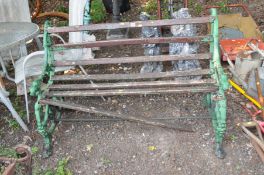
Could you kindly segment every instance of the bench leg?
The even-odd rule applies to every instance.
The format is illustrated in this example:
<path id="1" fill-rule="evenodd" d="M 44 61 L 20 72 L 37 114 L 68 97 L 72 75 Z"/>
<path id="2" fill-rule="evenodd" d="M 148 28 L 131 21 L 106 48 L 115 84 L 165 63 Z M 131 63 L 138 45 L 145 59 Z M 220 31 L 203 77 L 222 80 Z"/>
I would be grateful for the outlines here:
<path id="1" fill-rule="evenodd" d="M 44 140 L 44 150 L 43 157 L 49 157 L 52 153 L 52 134 L 55 128 L 57 123 L 56 122 L 55 117 L 60 117 L 60 111 L 54 110 L 48 105 L 42 105 L 37 101 L 35 105 L 35 113 L 37 124 L 37 129 L 38 131 L 42 136 Z"/>
<path id="2" fill-rule="evenodd" d="M 225 157 L 225 153 L 223 147 L 223 139 L 226 129 L 226 109 L 227 105 L 226 104 L 226 100 L 225 96 L 221 95 L 222 96 L 214 95 L 211 94 L 207 96 L 207 102 L 209 103 L 210 111 L 210 112 L 212 116 L 212 123 L 215 133 L 215 140 L 216 144 L 215 149 L 215 155 L 219 158 L 223 159 Z"/>

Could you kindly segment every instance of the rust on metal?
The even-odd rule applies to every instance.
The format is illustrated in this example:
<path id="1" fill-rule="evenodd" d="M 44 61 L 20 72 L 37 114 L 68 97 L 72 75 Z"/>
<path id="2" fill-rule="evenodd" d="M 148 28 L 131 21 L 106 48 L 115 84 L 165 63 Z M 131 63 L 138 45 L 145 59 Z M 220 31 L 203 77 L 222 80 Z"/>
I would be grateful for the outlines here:
<path id="1" fill-rule="evenodd" d="M 188 0 L 184 0 L 184 8 L 188 8 Z"/>
<path id="2" fill-rule="evenodd" d="M 84 75 L 56 75 L 51 78 L 51 80 L 62 81 L 82 80 L 93 80 L 97 81 L 104 80 L 127 80 L 146 79 L 165 78 L 181 77 L 188 76 L 207 75 L 211 74 L 210 73 L 210 69 L 203 69 L 199 70 L 179 71 L 163 72 L 143 73 L 120 74 L 104 74 Z"/>
<path id="3" fill-rule="evenodd" d="M 69 14 L 62 12 L 43 12 L 45 13 L 41 13 L 37 16 L 36 17 L 37 19 L 47 17 L 58 17 L 68 20 L 69 18 Z"/>
<path id="4" fill-rule="evenodd" d="M 159 21 L 161 18 L 162 20 L 162 14 L 161 5 L 161 1 L 159 0 L 157 0 L 157 12 Z"/>
<path id="5" fill-rule="evenodd" d="M 62 12 L 48 12 L 40 13 L 42 4 L 41 1 L 42 0 L 36 0 L 34 6 L 35 6 L 33 12 L 31 14 L 31 19 L 33 20 L 37 18 L 37 19 L 47 17 L 58 17 L 68 20 L 69 18 L 69 14 Z"/>
<path id="6" fill-rule="evenodd" d="M 215 80 L 211 79 L 204 79 L 202 80 L 180 80 L 154 81 L 134 82 L 124 82 L 110 83 L 106 83 L 78 84 L 54 84 L 49 86 L 50 91 L 51 90 L 65 90 L 69 89 L 76 90 L 95 89 L 108 89 L 127 88 L 140 88 L 157 87 L 170 86 L 168 87 L 179 86 L 185 86 L 204 85 L 213 85 L 216 83 Z"/>
<path id="7" fill-rule="evenodd" d="M 15 171 L 16 163 L 15 161 L 11 163 L 7 166 L 7 169 L 6 167 L 2 175 L 15 175 Z"/>
<path id="8" fill-rule="evenodd" d="M 246 12 L 248 16 L 252 16 L 251 12 L 247 9 L 249 8 L 243 4 L 227 4 L 223 6 L 212 5 L 206 6 L 205 10 L 206 9 L 207 10 L 213 8 L 219 8 L 217 9 L 225 7 L 234 8 L 241 8 Z M 208 14 L 208 11 L 207 12 Z"/>
<path id="9" fill-rule="evenodd" d="M 200 42 L 206 39 L 206 41 L 209 41 L 210 39 L 210 35 L 206 35 L 206 36 L 185 37 L 168 37 L 148 38 L 139 38 L 127 39 L 105 40 L 89 42 L 72 43 L 60 44 L 56 44 L 51 47 L 56 50 L 56 48 L 62 49 L 61 48 L 67 49 L 68 47 L 69 49 L 84 48 L 104 47 L 115 46 L 131 45 L 144 44 L 155 44 L 168 43 L 172 43 L 176 42 L 179 43 L 183 43 Z"/>
<path id="10" fill-rule="evenodd" d="M 176 130 L 187 132 L 193 132 L 193 130 L 188 126 L 189 127 L 185 127 L 181 126 L 181 127 L 174 125 L 176 124 L 161 123 L 163 122 L 153 120 L 138 116 L 134 116 L 126 114 L 124 114 L 108 111 L 97 109 L 94 107 L 89 107 L 81 105 L 78 105 L 70 103 L 53 100 L 45 99 L 43 99 L 39 101 L 42 104 L 46 104 L 59 107 L 75 110 L 85 112 L 96 114 L 103 115 L 103 116 L 120 118 L 121 119 L 130 121 L 143 123 L 149 125 Z"/>
<path id="11" fill-rule="evenodd" d="M 25 145 L 20 145 L 15 149 L 17 153 L 24 157 L 18 158 L 12 158 L 4 157 L 0 157 L 0 162 L 11 162 L 9 166 L 5 169 L 3 175 L 14 175 L 15 173 L 15 168 L 17 163 L 19 163 L 24 164 L 25 168 L 26 174 L 31 174 L 32 170 L 31 166 L 32 160 L 32 155 L 27 146 Z"/>
<path id="12" fill-rule="evenodd" d="M 36 0 L 35 3 L 35 7 L 32 13 L 31 14 L 31 19 L 33 20 L 37 17 L 40 12 L 41 6 L 41 0 Z M 31 3 L 30 1 L 29 3 Z"/>
<path id="13" fill-rule="evenodd" d="M 205 54 L 198 54 L 178 55 L 168 55 L 148 56 L 129 57 L 111 58 L 101 58 L 82 60 L 75 60 L 77 61 L 69 60 L 59 61 L 55 61 L 54 65 L 58 67 L 62 66 L 66 66 L 85 65 L 90 65 L 105 64 L 103 65 L 110 64 L 114 64 L 131 63 L 150 62 L 163 61 L 161 62 L 167 61 L 186 60 L 196 60 L 209 59 L 211 58 L 211 54 L 207 53 Z"/>
<path id="14" fill-rule="evenodd" d="M 79 25 L 75 26 L 59 27 L 51 27 L 47 29 L 49 33 L 63 33 L 72 32 L 85 31 L 104 30 L 120 29 L 125 28 L 135 28 L 148 27 L 146 26 L 152 27 L 167 26 L 176 25 L 195 24 L 201 24 L 211 22 L 214 20 L 214 17 L 208 16 L 210 17 L 198 17 L 194 18 L 176 19 L 167 19 L 159 20 L 139 21 L 130 22 L 110 23 L 97 24 L 89 25 Z"/>

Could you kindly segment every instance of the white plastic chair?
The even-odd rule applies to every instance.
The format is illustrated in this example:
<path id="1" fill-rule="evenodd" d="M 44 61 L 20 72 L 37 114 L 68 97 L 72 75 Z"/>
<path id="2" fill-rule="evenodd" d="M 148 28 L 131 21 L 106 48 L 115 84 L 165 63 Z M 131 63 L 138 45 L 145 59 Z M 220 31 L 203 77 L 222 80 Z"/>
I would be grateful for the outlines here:
<path id="1" fill-rule="evenodd" d="M 21 64 L 17 64 L 15 68 L 16 74 L 15 82 L 18 83 L 23 79 L 24 92 L 26 105 L 27 117 L 29 123 L 29 110 L 27 90 L 27 85 L 26 78 L 31 76 L 40 75 L 42 70 L 40 66 L 44 65 L 44 51 L 40 51 L 29 54 L 20 61 L 22 62 L 23 60 L 22 69 L 21 68 Z M 69 5 L 69 25 L 82 25 L 88 22 L 84 20 L 85 7 L 86 8 L 90 6 L 86 4 L 90 2 L 89 0 L 70 0 Z M 94 58 L 91 48 L 85 48 L 81 49 L 66 50 L 59 52 L 55 52 L 54 56 L 55 60 L 65 60 L 75 58 L 76 60 L 85 59 L 90 59 Z M 71 32 L 69 38 L 69 42 L 73 43 L 76 42 L 91 41 L 95 41 L 95 36 L 82 32 Z M 66 43 L 65 42 L 62 37 L 56 34 L 51 34 L 51 36 L 59 39 L 62 43 Z M 61 67 L 55 69 L 56 72 L 66 70 L 73 67 Z M 85 69 L 81 66 L 79 66 L 83 74 L 87 75 Z M 38 65 L 35 64 L 37 59 Z M 21 74 L 20 70 L 24 70 Z M 30 64 L 30 60 L 33 60 Z M 38 37 L 43 37 L 42 35 Z"/>

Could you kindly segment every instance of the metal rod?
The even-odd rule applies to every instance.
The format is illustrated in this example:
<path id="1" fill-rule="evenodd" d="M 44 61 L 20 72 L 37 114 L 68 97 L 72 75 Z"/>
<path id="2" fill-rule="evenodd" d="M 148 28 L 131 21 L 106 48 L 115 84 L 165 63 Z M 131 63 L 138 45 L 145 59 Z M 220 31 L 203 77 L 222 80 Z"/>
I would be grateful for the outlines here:
<path id="1" fill-rule="evenodd" d="M 162 122 L 137 116 L 128 115 L 126 114 L 122 114 L 114 112 L 109 111 L 99 110 L 94 107 L 90 107 L 68 103 L 54 100 L 43 99 L 39 101 L 42 104 L 47 104 L 59 107 L 76 110 L 84 112 L 92 113 L 102 115 L 109 117 L 114 117 L 130 121 L 143 123 L 149 125 L 172 129 L 182 131 L 189 132 L 193 132 L 193 130 L 188 127 L 187 128 L 176 126 L 175 124 L 171 125 L 173 124 L 162 123 Z"/>
<path id="2" fill-rule="evenodd" d="M 85 31 L 104 30 L 108 30 L 122 28 L 139 28 L 149 26 L 149 27 L 166 26 L 176 25 L 195 24 L 199 24 L 211 22 L 214 20 L 214 17 L 208 16 L 210 17 L 198 17 L 194 18 L 176 19 L 169 19 L 157 20 L 139 21 L 129 22 L 109 23 L 98 24 L 82 25 L 73 26 L 61 27 L 50 27 L 47 29 L 49 33 L 59 33 L 74 32 Z"/>
<path id="3" fill-rule="evenodd" d="M 194 42 L 207 41 L 211 40 L 210 38 L 210 34 L 205 36 L 185 37 L 168 37 L 148 38 L 140 38 L 126 39 L 106 40 L 97 41 L 87 42 L 75 43 L 57 44 L 53 45 L 52 48 L 54 51 L 64 49 L 88 48 L 101 47 L 109 47 L 116 46 L 131 45 L 144 44 L 148 44 L 175 43 L 173 42 L 182 43 L 190 43 Z"/>
<path id="4" fill-rule="evenodd" d="M 88 65 L 107 64 L 114 64 L 131 63 L 150 62 L 155 62 L 160 61 L 164 62 L 165 61 L 187 60 L 196 60 L 209 59 L 211 58 L 211 54 L 190 54 L 186 55 L 168 55 L 150 56 L 146 56 L 130 57 L 110 58 L 100 58 L 85 60 L 69 60 L 55 61 L 55 66 L 58 67 L 69 66 L 73 66 L 80 65 L 78 66 Z"/>
<path id="5" fill-rule="evenodd" d="M 157 0 L 157 7 L 158 19 L 161 20 L 162 18 L 162 13 L 161 4 L 160 0 Z"/>
<path id="6" fill-rule="evenodd" d="M 83 81 L 92 80 L 98 81 L 103 80 L 127 80 L 146 79 L 166 78 L 180 77 L 189 76 L 205 75 L 209 75 L 210 71 L 209 69 L 203 69 L 199 70 L 181 71 L 164 72 L 154 73 L 145 73 L 121 74 L 105 74 L 85 75 L 56 75 L 50 79 L 56 81 L 60 81 L 85 80 Z"/>
<path id="7" fill-rule="evenodd" d="M 188 8 L 188 0 L 184 0 L 184 8 Z"/>

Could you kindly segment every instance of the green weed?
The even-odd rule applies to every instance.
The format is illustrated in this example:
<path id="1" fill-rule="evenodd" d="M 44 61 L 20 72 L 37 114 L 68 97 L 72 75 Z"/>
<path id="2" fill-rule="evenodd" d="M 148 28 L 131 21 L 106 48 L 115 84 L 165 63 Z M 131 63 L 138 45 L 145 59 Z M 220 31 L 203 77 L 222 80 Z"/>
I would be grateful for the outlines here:
<path id="1" fill-rule="evenodd" d="M 149 0 L 144 6 L 142 10 L 142 11 L 147 12 L 150 16 L 150 18 L 151 20 L 158 19 L 157 10 L 157 0 Z M 165 19 L 169 19 L 170 17 L 170 15 L 167 6 L 168 8 L 168 0 L 161 1 L 162 3 L 161 8 L 162 14 L 162 18 Z"/>
<path id="2" fill-rule="evenodd" d="M 189 9 L 193 10 L 194 15 L 198 16 L 202 14 L 200 13 L 202 13 L 204 9 L 202 4 L 199 2 L 193 0 L 189 0 L 188 3 L 188 5 Z"/>
<path id="3" fill-rule="evenodd" d="M 58 21 L 56 24 L 57 28 L 58 27 L 68 26 L 68 21 L 66 20 L 62 21 Z"/>
<path id="4" fill-rule="evenodd" d="M 13 90 L 11 90 L 10 93 L 12 104 L 15 110 L 22 119 L 25 119 L 26 117 L 26 112 L 24 107 L 23 100 L 21 96 L 17 96 L 15 91 Z M 12 118 L 8 117 L 6 117 L 4 118 L 8 125 L 12 130 L 16 130 L 20 128 L 20 127 L 16 120 Z"/>
<path id="5" fill-rule="evenodd" d="M 33 170 L 33 174 L 36 175 L 72 175 L 72 173 L 67 167 L 68 162 L 69 160 L 69 156 L 68 158 L 64 158 L 60 160 L 57 164 L 57 166 L 53 169 L 49 169 L 42 171 L 38 169 L 40 168 L 34 168 Z"/>
<path id="6" fill-rule="evenodd" d="M 35 146 L 33 146 L 32 148 L 31 146 L 31 151 L 33 155 L 38 153 L 39 152 L 39 148 Z"/>
<path id="7" fill-rule="evenodd" d="M 15 150 L 10 148 L 5 148 L 1 146 L 0 147 L 0 156 L 3 157 L 17 158 L 17 154 Z"/>
<path id="8" fill-rule="evenodd" d="M 220 2 L 215 3 L 217 4 L 216 5 L 220 6 L 220 11 L 225 14 L 228 13 L 230 13 L 230 8 L 225 6 L 228 5 L 228 0 L 224 0 Z"/>
<path id="9" fill-rule="evenodd" d="M 238 137 L 233 134 L 231 135 L 229 136 L 231 137 L 229 137 L 232 142 L 235 142 L 236 141 Z"/>
<path id="10" fill-rule="evenodd" d="M 69 11 L 68 7 L 66 7 L 63 5 L 59 5 L 56 10 L 59 12 L 68 13 L 69 13 Z"/>
<path id="11" fill-rule="evenodd" d="M 103 3 L 102 0 L 93 0 L 91 4 L 91 11 L 90 9 L 91 21 L 94 23 L 98 23 L 103 22 L 106 18 L 106 11 Z"/>
<path id="12" fill-rule="evenodd" d="M 5 118 L 6 122 L 8 123 L 8 127 L 12 129 L 14 131 L 19 129 L 20 127 L 18 123 L 15 119 L 10 119 L 6 117 Z"/>
<path id="13" fill-rule="evenodd" d="M 104 165 L 108 165 L 112 163 L 113 162 L 109 159 L 105 157 L 103 157 L 102 156 L 101 161 L 103 164 Z"/>

